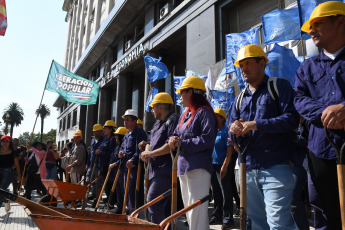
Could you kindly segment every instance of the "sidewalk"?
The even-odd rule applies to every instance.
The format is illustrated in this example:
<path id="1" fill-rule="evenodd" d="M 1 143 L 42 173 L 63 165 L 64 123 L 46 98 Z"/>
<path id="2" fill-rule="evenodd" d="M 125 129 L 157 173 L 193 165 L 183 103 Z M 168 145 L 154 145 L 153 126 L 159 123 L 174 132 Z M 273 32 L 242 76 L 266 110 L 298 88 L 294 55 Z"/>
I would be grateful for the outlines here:
<path id="1" fill-rule="evenodd" d="M 22 206 L 16 203 L 11 202 L 11 207 L 10 211 L 6 214 L 4 207 L 0 208 L 0 230 L 29 230 L 38 229 L 38 228 L 31 218 L 27 216 Z M 177 219 L 177 230 L 188 230 L 188 226 L 184 225 L 185 220 L 184 216 Z M 235 216 L 235 224 L 232 229 L 239 230 L 240 227 L 239 222 L 239 218 Z M 33 191 L 32 197 L 33 201 L 37 202 L 41 197 L 34 192 Z M 211 225 L 210 228 L 212 230 L 220 230 L 222 225 Z M 213 207 L 213 203 L 210 203 L 209 208 L 209 216 L 211 215 Z M 309 220 L 311 227 L 312 225 L 312 220 Z M 310 227 L 310 230 L 314 230 L 314 228 Z M 87 203 L 91 205 L 91 201 Z"/>

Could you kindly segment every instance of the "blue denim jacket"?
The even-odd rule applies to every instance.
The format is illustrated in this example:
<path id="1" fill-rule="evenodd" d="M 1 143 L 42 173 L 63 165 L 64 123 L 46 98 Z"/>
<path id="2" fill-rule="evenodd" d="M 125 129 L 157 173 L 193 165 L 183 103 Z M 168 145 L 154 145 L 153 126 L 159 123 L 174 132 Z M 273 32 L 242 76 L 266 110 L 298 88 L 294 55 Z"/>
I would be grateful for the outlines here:
<path id="1" fill-rule="evenodd" d="M 328 57 L 322 52 L 316 56 L 305 60 L 297 71 L 295 79 L 295 85 L 296 95 L 294 103 L 297 110 L 305 119 L 310 121 L 311 125 L 309 133 L 308 147 L 317 157 L 325 159 L 334 159 L 336 155 L 334 150 L 325 136 L 324 132 L 324 128 L 321 121 L 321 117 L 322 113 L 328 106 L 338 104 L 345 104 L 345 49 L 333 60 Z M 331 131 L 331 137 L 339 147 L 345 140 L 345 130 Z"/>
<path id="2" fill-rule="evenodd" d="M 279 112 L 278 109 L 277 104 L 269 94 L 267 86 L 268 76 L 265 76 L 263 83 L 257 88 L 254 94 L 247 88 L 243 96 L 241 107 L 238 113 L 234 102 L 231 111 L 231 124 L 236 120 L 243 119 L 246 121 L 256 121 L 258 130 L 254 132 L 251 145 L 248 149 L 246 160 L 247 169 L 259 169 L 266 168 L 292 160 L 293 154 L 295 150 L 293 142 L 296 134 L 293 132 L 297 129 L 299 122 L 299 116 L 293 104 L 295 93 L 289 82 L 283 79 L 277 79 L 277 84 L 279 95 Z M 243 150 L 249 139 L 247 135 L 243 138 L 239 138 L 240 146 L 241 150 Z"/>

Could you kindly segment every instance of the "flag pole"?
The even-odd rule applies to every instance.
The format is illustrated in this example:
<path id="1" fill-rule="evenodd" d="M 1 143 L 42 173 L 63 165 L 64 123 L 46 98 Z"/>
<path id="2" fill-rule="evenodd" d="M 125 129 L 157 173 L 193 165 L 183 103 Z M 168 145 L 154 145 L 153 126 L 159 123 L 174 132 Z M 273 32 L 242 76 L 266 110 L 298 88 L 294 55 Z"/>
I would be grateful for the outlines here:
<path id="1" fill-rule="evenodd" d="M 175 71 L 175 66 L 173 66 L 173 78 L 172 76 L 173 83 L 174 83 Z M 172 86 L 173 90 L 173 94 L 174 100 L 172 101 L 175 101 L 175 97 L 174 84 L 173 85 Z M 174 104 L 175 109 L 175 113 L 177 113 L 177 109 L 176 102 Z"/>
<path id="2" fill-rule="evenodd" d="M 39 115 L 41 107 L 45 92 L 46 86 L 48 79 L 48 77 L 47 77 L 45 85 L 43 91 L 39 106 L 37 111 L 35 120 L 31 135 L 29 143 L 29 146 L 27 146 L 27 151 L 26 158 L 27 160 L 28 159 L 30 147 L 31 147 L 33 136 L 35 128 Z M 18 192 L 19 196 L 22 188 L 22 186 L 24 177 L 27 163 L 26 159 L 25 161 L 25 162 L 22 174 L 21 181 L 19 189 L 19 194 Z M 50 68 L 51 70 L 54 60 L 53 61 Z"/>
<path id="3" fill-rule="evenodd" d="M 229 120 L 231 119 L 228 118 L 229 114 L 229 110 L 228 97 L 228 75 L 226 74 L 225 82 L 226 84 L 226 104 L 227 108 L 226 106 L 227 111 L 226 114 L 227 114 L 228 124 L 229 126 Z"/>
<path id="4" fill-rule="evenodd" d="M 301 42 L 302 48 L 303 62 L 305 59 L 305 54 L 304 41 L 302 34 L 301 36 Z"/>

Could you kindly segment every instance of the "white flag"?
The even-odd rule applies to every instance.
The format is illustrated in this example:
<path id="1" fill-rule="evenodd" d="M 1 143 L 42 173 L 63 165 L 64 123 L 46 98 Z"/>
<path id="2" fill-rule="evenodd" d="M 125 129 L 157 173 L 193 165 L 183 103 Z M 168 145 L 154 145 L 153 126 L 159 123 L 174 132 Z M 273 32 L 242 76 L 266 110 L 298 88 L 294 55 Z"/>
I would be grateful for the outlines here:
<path id="1" fill-rule="evenodd" d="M 205 84 L 206 92 L 207 90 L 206 94 L 209 99 L 211 98 L 211 94 L 210 90 L 213 90 L 213 82 L 211 69 L 209 68 L 207 80 L 206 80 Z"/>

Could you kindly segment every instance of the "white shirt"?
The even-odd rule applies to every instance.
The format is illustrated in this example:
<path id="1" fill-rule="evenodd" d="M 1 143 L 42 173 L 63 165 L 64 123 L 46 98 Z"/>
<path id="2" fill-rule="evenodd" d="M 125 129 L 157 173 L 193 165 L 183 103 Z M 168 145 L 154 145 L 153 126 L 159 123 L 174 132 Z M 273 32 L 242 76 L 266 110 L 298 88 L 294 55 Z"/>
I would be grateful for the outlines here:
<path id="1" fill-rule="evenodd" d="M 334 60 L 337 56 L 344 48 L 343 46 L 342 48 L 337 51 L 334 53 L 327 53 L 325 50 L 324 53 L 325 55 L 331 59 Z"/>

